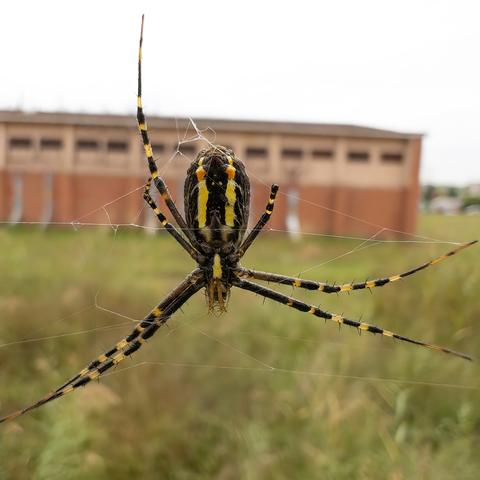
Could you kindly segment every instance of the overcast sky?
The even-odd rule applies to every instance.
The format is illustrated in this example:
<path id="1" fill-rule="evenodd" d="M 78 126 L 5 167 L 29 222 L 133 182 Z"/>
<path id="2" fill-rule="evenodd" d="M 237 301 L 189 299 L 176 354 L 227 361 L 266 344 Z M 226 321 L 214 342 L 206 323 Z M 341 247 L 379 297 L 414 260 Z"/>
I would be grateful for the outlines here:
<path id="1" fill-rule="evenodd" d="M 136 58 L 141 13 L 146 13 L 144 53 L 144 104 L 148 114 L 183 116 L 349 123 L 399 130 L 426 133 L 421 181 L 446 184 L 480 183 L 480 27 L 480 3 L 476 1 L 403 0 L 267 1 L 123 1 L 39 2 L 17 0 L 1 3 L 0 30 L 2 63 L 0 89 L 0 109 L 53 110 L 104 113 L 134 114 L 136 89 Z"/>

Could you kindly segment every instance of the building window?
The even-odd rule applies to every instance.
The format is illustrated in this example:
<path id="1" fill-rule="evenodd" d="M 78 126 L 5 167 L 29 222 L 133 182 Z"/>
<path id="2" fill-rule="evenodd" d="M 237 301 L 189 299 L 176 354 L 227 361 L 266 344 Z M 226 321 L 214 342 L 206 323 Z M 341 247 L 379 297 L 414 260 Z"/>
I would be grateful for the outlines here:
<path id="1" fill-rule="evenodd" d="M 194 146 L 190 144 L 179 144 L 177 150 L 179 152 L 182 154 L 187 155 L 195 155 L 196 150 Z"/>
<path id="2" fill-rule="evenodd" d="M 128 147 L 129 147 L 128 143 L 124 141 L 110 140 L 112 141 L 108 141 L 107 146 L 107 150 L 110 152 L 120 153 L 124 153 L 128 151 Z"/>
<path id="3" fill-rule="evenodd" d="M 369 159 L 369 153 L 364 151 L 352 151 L 348 152 L 348 160 L 354 162 L 367 162 Z"/>
<path id="4" fill-rule="evenodd" d="M 32 141 L 30 138 L 24 137 L 14 137 L 9 140 L 9 145 L 11 149 L 28 149 L 32 147 Z"/>
<path id="5" fill-rule="evenodd" d="M 41 150 L 59 150 L 63 147 L 63 143 L 61 139 L 49 138 L 42 138 L 40 142 L 40 146 Z"/>
<path id="6" fill-rule="evenodd" d="M 152 145 L 152 149 L 155 155 L 156 154 L 163 153 L 165 150 L 165 145 L 161 143 L 155 143 L 153 144 Z M 143 145 L 142 148 L 143 150 Z"/>
<path id="7" fill-rule="evenodd" d="M 381 158 L 383 162 L 390 163 L 401 163 L 403 160 L 403 155 L 400 153 L 382 153 Z"/>
<path id="8" fill-rule="evenodd" d="M 301 160 L 303 156 L 303 151 L 302 149 L 294 148 L 283 148 L 281 154 L 282 152 L 282 157 L 293 160 Z"/>
<path id="9" fill-rule="evenodd" d="M 89 151 L 93 151 L 98 149 L 99 145 L 98 146 L 98 141 L 89 139 L 81 139 L 76 141 L 76 146 L 78 150 Z"/>
<path id="10" fill-rule="evenodd" d="M 266 148 L 260 147 L 247 147 L 246 150 L 246 157 L 249 158 L 265 158 L 268 156 L 268 152 Z"/>
<path id="11" fill-rule="evenodd" d="M 316 149 L 312 151 L 312 156 L 314 159 L 323 160 L 328 160 L 333 158 L 333 152 L 332 150 L 324 149 Z"/>

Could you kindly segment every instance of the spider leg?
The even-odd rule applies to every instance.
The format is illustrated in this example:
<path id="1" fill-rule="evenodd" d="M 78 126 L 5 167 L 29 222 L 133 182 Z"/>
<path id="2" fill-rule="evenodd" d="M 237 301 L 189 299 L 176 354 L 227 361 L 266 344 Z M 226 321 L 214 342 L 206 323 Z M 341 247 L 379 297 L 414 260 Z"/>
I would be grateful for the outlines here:
<path id="1" fill-rule="evenodd" d="M 184 303 L 204 286 L 203 274 L 197 268 L 183 281 L 138 324 L 129 335 L 124 338 L 108 351 L 100 355 L 86 367 L 55 390 L 31 405 L 10 414 L 0 419 L 0 423 L 13 419 L 71 392 L 93 380 L 98 378 L 111 368 L 117 365 L 145 344 L 147 339 L 153 336 L 156 332 Z"/>
<path id="2" fill-rule="evenodd" d="M 137 121 L 148 163 L 149 169 L 155 185 L 180 229 L 195 247 L 198 247 L 198 243 L 189 229 L 185 221 L 172 198 L 164 181 L 159 174 L 153 155 L 153 152 L 148 133 L 146 119 L 143 111 L 141 91 L 142 92 L 141 74 L 142 54 L 143 34 L 144 16 L 142 15 L 141 33 L 139 45 L 138 64 L 138 81 L 137 104 Z"/>
<path id="3" fill-rule="evenodd" d="M 151 183 L 152 180 L 150 176 L 145 186 L 143 197 L 146 202 L 153 211 L 157 217 L 159 221 L 165 228 L 173 237 L 190 255 L 194 260 L 198 261 L 198 252 L 190 244 L 177 230 L 172 224 L 170 224 L 162 212 L 158 208 L 155 202 L 150 193 Z"/>
<path id="4" fill-rule="evenodd" d="M 437 257 L 431 260 L 402 273 L 383 278 L 380 278 L 359 283 L 349 283 L 341 285 L 336 285 L 308 280 L 267 272 L 258 271 L 244 268 L 239 268 L 236 272 L 239 277 L 246 278 L 251 278 L 264 281 L 288 285 L 309 290 L 318 290 L 324 293 L 334 293 L 349 292 L 354 290 L 369 289 L 383 286 L 389 283 L 395 282 L 441 262 L 454 255 L 460 251 L 473 245 L 479 241 L 475 240 L 463 244 L 443 255 Z"/>
<path id="5" fill-rule="evenodd" d="M 337 323 L 339 325 L 345 325 L 353 327 L 360 331 L 367 331 L 376 334 L 380 334 L 387 337 L 393 338 L 430 349 L 454 355 L 464 359 L 472 361 L 472 357 L 466 354 L 454 351 L 450 349 L 421 341 L 409 338 L 367 323 L 355 321 L 338 314 L 324 311 L 317 307 L 305 303 L 288 296 L 282 294 L 273 290 L 245 280 L 237 279 L 233 281 L 233 286 L 259 294 L 265 297 L 303 312 L 312 314 L 317 317 Z"/>
<path id="6" fill-rule="evenodd" d="M 260 232 L 269 220 L 271 215 L 273 211 L 275 199 L 279 188 L 279 186 L 274 183 L 271 187 L 270 195 L 265 211 L 260 218 L 257 223 L 244 240 L 238 250 L 238 258 L 240 259 L 245 253 L 248 248 L 249 248 Z"/>

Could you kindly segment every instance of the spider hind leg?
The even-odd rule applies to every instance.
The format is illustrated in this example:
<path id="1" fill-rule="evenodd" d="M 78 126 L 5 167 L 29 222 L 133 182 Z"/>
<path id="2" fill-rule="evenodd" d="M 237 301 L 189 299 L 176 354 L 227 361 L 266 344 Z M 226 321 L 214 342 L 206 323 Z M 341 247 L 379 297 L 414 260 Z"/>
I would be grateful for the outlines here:
<path id="1" fill-rule="evenodd" d="M 202 273 L 197 268 L 182 282 L 139 323 L 129 335 L 125 337 L 110 350 L 102 354 L 95 360 L 55 390 L 36 402 L 20 410 L 14 412 L 0 419 L 0 423 L 12 420 L 26 413 L 72 392 L 78 388 L 100 377 L 107 371 L 120 363 L 135 352 L 151 338 L 162 325 L 190 298 L 204 286 L 204 281 Z"/>
<path id="2" fill-rule="evenodd" d="M 326 312 L 317 307 L 305 303 L 298 300 L 252 282 L 237 278 L 233 283 L 234 286 L 260 295 L 305 313 L 309 313 L 313 315 L 336 323 L 339 325 L 346 325 L 355 328 L 360 331 L 367 331 L 374 334 L 378 334 L 433 350 L 449 354 L 471 361 L 473 360 L 472 356 L 459 352 L 447 348 L 417 340 L 386 330 L 374 325 L 349 319 L 339 314 Z"/>
<path id="3" fill-rule="evenodd" d="M 376 288 L 404 279 L 441 262 L 449 258 L 463 250 L 479 242 L 475 240 L 460 245 L 456 248 L 427 262 L 412 268 L 407 271 L 387 277 L 356 283 L 352 282 L 338 285 L 309 280 L 272 273 L 243 268 L 237 268 L 236 271 L 237 276 L 243 278 L 252 278 L 258 280 L 281 284 L 309 290 L 317 290 L 324 293 L 339 293 Z"/>

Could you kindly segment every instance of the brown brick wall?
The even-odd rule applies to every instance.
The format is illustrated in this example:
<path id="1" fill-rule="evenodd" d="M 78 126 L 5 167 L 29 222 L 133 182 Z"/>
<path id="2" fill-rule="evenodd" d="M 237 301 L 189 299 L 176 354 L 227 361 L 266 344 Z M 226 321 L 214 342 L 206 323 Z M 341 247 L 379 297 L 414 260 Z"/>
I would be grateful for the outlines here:
<path id="1" fill-rule="evenodd" d="M 344 211 L 349 213 L 352 217 L 344 217 L 343 227 L 343 231 L 335 233 L 344 233 L 355 232 L 367 235 L 372 235 L 378 232 L 382 227 L 404 231 L 404 226 L 402 223 L 402 208 L 404 196 L 403 190 L 371 189 L 359 189 L 349 188 L 346 192 L 346 208 Z"/>
<path id="2" fill-rule="evenodd" d="M 420 198 L 420 184 L 418 180 L 420 167 L 421 155 L 421 151 L 422 143 L 420 138 L 412 139 L 410 145 L 411 151 L 412 164 L 408 186 L 405 190 L 405 195 L 404 216 L 403 221 L 404 231 L 415 233 L 416 229 L 418 206 Z"/>
<path id="3" fill-rule="evenodd" d="M 315 187 L 311 186 L 299 189 L 301 200 L 299 204 L 300 225 L 303 232 L 321 232 L 339 235 L 354 234 L 373 235 L 383 227 L 401 231 L 406 231 L 408 226 L 404 222 L 403 211 L 406 193 L 404 190 L 342 187 L 335 188 L 331 187 Z M 392 236 L 387 231 L 381 236 Z"/>
<path id="4" fill-rule="evenodd" d="M 400 231 L 414 232 L 415 215 L 411 215 L 412 204 L 416 205 L 416 190 L 402 189 L 382 189 L 345 187 L 307 186 L 294 189 L 299 195 L 298 211 L 301 231 L 330 233 L 340 235 L 357 233 L 356 234 L 372 235 L 384 227 Z M 80 221 L 84 223 L 144 223 L 146 217 L 149 213 L 143 208 L 142 189 L 144 179 L 126 176 L 73 175 L 60 173 L 53 176 L 53 221 L 58 222 Z M 45 197 L 43 175 L 23 173 L 23 194 L 24 210 L 23 221 L 41 221 Z M 253 181 L 250 214 L 250 225 L 253 225 L 264 211 L 269 194 L 269 186 Z M 286 230 L 286 223 L 288 186 L 281 186 L 269 227 L 275 229 Z M 0 171 L 0 184 L 3 200 L 0 206 L 1 219 L 6 220 L 11 210 L 12 175 Z M 166 179 L 172 194 L 180 205 L 183 201 L 179 196 L 178 185 L 174 181 Z M 167 215 L 167 208 L 159 201 L 159 205 Z M 392 236 L 387 232 L 384 236 Z"/>
<path id="5" fill-rule="evenodd" d="M 131 184 L 128 177 L 114 177 L 91 175 L 78 175 L 73 177 L 71 195 L 73 195 L 73 218 L 81 220 L 83 222 L 106 223 L 127 223 L 133 220 L 127 216 L 131 213 L 129 196 L 124 197 L 129 191 Z M 141 193 L 139 190 L 137 198 L 141 199 Z"/>
<path id="6" fill-rule="evenodd" d="M 143 220 L 141 209 L 143 205 L 142 190 L 138 190 L 129 195 L 125 195 L 141 186 L 143 180 L 126 177 L 114 177 L 91 175 L 75 175 L 58 173 L 53 176 L 53 222 L 71 222 L 76 220 L 87 223 L 128 223 Z M 0 171 L 0 220 L 8 220 L 12 207 L 13 182 L 15 175 L 20 175 L 23 181 L 23 210 L 22 221 L 31 222 L 41 222 L 48 195 L 45 190 L 44 175 L 28 173 L 14 174 Z"/>
<path id="7" fill-rule="evenodd" d="M 0 220 L 4 221 L 8 219 L 8 215 L 11 210 L 11 191 L 10 186 L 9 175 L 4 171 L 0 171 Z"/>
<path id="8" fill-rule="evenodd" d="M 26 173 L 22 175 L 23 181 L 23 216 L 22 220 L 28 222 L 33 222 L 41 220 L 43 206 L 44 204 L 43 177 L 41 174 Z"/>
<path id="9" fill-rule="evenodd" d="M 55 175 L 53 185 L 53 195 L 54 201 L 53 220 L 59 222 L 67 222 L 72 221 L 75 217 L 75 201 L 73 193 L 74 193 L 74 177 L 70 174 L 64 174 L 60 173 L 60 174 Z"/>
<path id="10" fill-rule="evenodd" d="M 298 191 L 301 200 L 298 205 L 298 212 L 300 219 L 301 230 L 304 232 L 316 232 L 331 233 L 335 231 L 334 222 L 335 216 L 331 210 L 335 208 L 335 198 L 336 190 L 331 187 L 305 186 Z"/>

